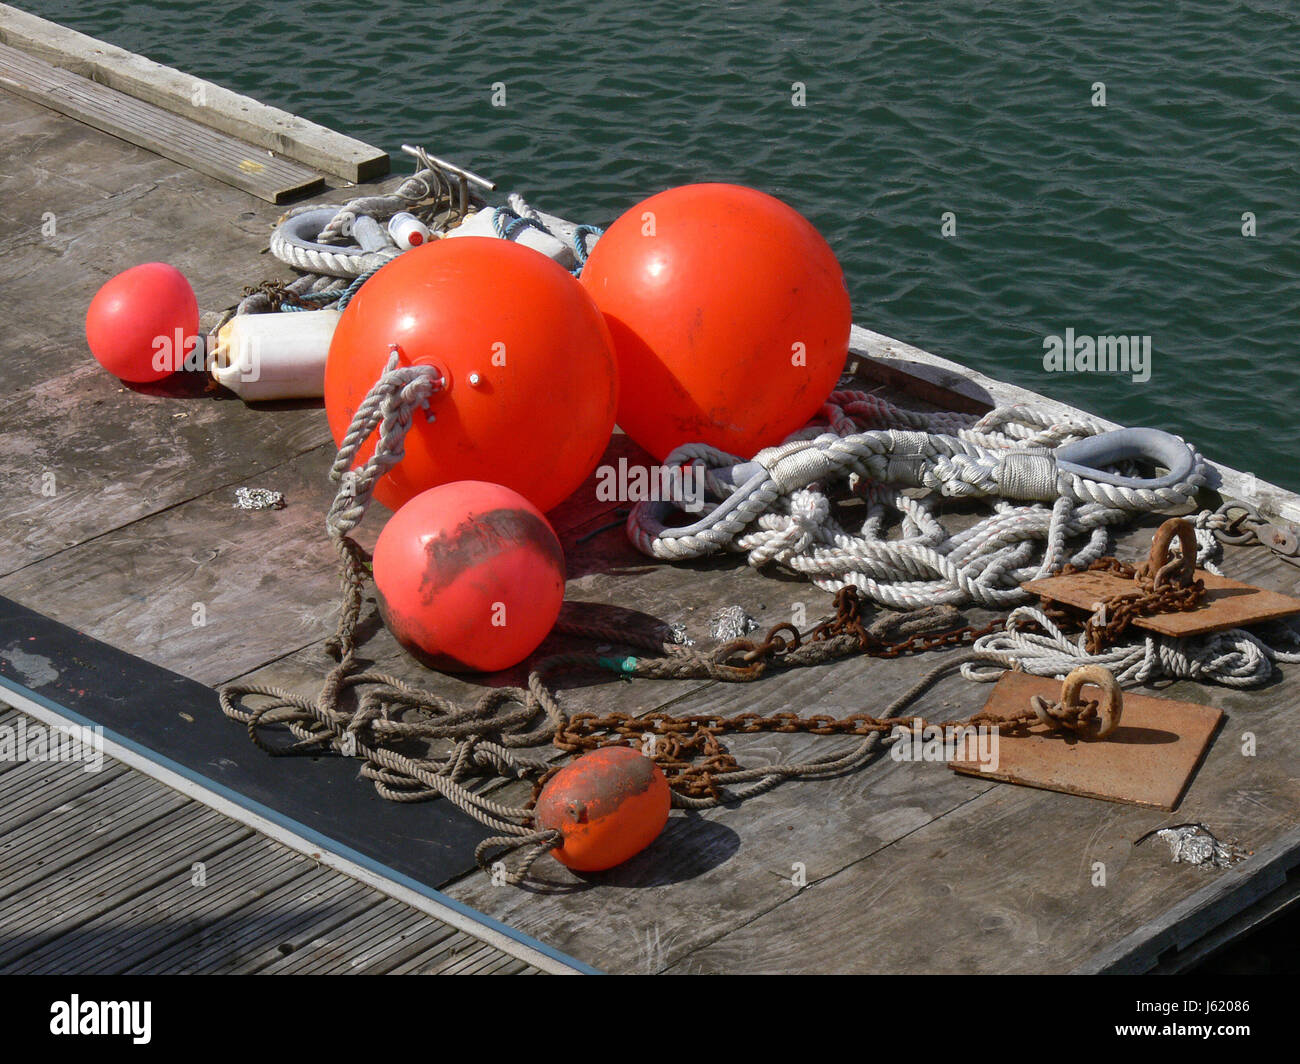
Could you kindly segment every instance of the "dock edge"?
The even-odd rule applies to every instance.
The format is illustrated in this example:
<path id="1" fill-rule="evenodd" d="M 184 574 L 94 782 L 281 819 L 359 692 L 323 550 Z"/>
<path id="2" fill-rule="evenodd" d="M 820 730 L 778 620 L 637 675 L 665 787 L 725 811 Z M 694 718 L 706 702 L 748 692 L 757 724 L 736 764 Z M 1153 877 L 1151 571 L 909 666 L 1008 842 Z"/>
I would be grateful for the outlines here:
<path id="1" fill-rule="evenodd" d="M 390 156 L 380 149 L 228 89 L 5 4 L 0 4 L 0 42 L 161 108 L 354 183 L 368 182 L 389 174 Z"/>

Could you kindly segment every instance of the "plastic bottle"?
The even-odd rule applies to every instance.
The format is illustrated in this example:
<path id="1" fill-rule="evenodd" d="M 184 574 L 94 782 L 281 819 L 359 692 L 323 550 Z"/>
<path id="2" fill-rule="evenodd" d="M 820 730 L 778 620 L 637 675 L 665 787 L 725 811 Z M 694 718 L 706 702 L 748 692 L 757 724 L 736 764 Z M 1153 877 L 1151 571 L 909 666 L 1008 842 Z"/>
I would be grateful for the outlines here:
<path id="1" fill-rule="evenodd" d="M 431 234 L 427 226 L 412 214 L 408 212 L 398 212 L 391 217 L 388 223 L 388 232 L 397 246 L 405 250 L 422 245 L 430 240 Z"/>

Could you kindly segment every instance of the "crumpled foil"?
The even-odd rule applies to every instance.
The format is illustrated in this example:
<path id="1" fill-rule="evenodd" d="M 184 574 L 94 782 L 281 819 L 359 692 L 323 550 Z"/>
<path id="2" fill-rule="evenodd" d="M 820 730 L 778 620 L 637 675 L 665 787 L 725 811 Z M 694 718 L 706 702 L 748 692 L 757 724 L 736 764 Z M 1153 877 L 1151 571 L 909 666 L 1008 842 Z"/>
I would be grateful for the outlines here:
<path id="1" fill-rule="evenodd" d="M 234 507 L 244 510 L 255 510 L 282 509 L 286 504 L 282 493 L 274 490 L 262 488 L 238 487 L 235 491 L 235 500 Z"/>
<path id="2" fill-rule="evenodd" d="M 686 646 L 691 646 L 695 645 L 695 641 L 689 637 L 687 629 L 685 625 L 680 623 L 669 623 L 666 625 L 668 632 L 668 637 L 667 641 L 677 645 Z"/>
<path id="3" fill-rule="evenodd" d="M 714 639 L 720 642 L 728 642 L 743 638 L 758 628 L 760 624 L 739 605 L 733 605 L 720 608 L 710 620 L 710 633 Z"/>
<path id="4" fill-rule="evenodd" d="M 1193 824 L 1158 830 L 1155 834 L 1169 845 L 1174 863 L 1186 863 L 1191 865 L 1226 868 L 1246 858 L 1248 854 L 1230 843 L 1220 841 L 1201 825 Z"/>

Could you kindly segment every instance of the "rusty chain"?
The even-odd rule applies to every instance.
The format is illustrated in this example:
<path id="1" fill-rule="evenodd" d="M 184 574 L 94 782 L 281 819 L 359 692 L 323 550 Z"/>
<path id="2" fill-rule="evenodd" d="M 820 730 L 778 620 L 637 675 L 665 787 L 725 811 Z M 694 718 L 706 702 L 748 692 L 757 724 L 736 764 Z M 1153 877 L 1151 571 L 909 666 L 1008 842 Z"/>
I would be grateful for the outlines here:
<path id="1" fill-rule="evenodd" d="M 1100 603 L 1084 623 L 1085 647 L 1090 654 L 1098 654 L 1110 646 L 1140 617 L 1171 613 L 1193 611 L 1202 605 L 1205 595 L 1204 581 L 1195 577 L 1195 541 L 1192 526 L 1182 518 L 1172 518 L 1162 524 L 1155 534 L 1148 559 L 1139 565 L 1124 563 L 1112 557 L 1098 559 L 1085 569 L 1066 564 L 1059 575 L 1071 575 L 1083 572 L 1107 572 L 1133 582 L 1133 589 L 1112 595 Z M 1180 540 L 1182 555 L 1170 557 L 1168 549 L 1175 535 Z"/>
<path id="2" fill-rule="evenodd" d="M 1074 699 L 1049 702 L 1040 698 L 1039 703 L 1011 717 L 979 713 L 965 720 L 929 721 L 919 716 L 878 718 L 864 712 L 841 717 L 819 714 L 805 717 L 791 711 L 766 715 L 750 712 L 727 716 L 717 714 L 675 715 L 656 711 L 639 716 L 622 712 L 600 715 L 592 713 L 573 714 L 558 730 L 552 741 L 558 749 L 579 755 L 604 746 L 637 746 L 659 766 L 673 789 L 692 798 L 720 797 L 717 776 L 740 771 L 740 762 L 721 741 L 721 736 L 769 733 L 858 736 L 892 732 L 897 729 L 996 727 L 1000 733 L 1021 734 L 1048 715 L 1055 723 L 1080 731 L 1098 716 L 1099 701 Z M 534 800 L 550 777 L 560 769 L 557 765 L 536 782 Z"/>
<path id="3" fill-rule="evenodd" d="M 724 735 L 769 733 L 866 736 L 900 727 L 931 726 L 919 716 L 878 718 L 862 712 L 838 718 L 823 714 L 804 717 L 794 712 L 686 715 L 653 712 L 641 715 L 619 712 L 607 714 L 577 713 L 567 718 L 558 728 L 552 743 L 566 753 L 580 754 L 605 746 L 640 746 L 659 765 L 674 790 L 693 798 L 720 797 L 718 776 L 740 771 L 741 765 L 720 739 Z M 851 636 L 860 653 L 887 659 L 973 644 L 976 639 L 1000 629 L 1006 621 L 1002 617 L 982 626 L 966 625 L 935 633 L 914 632 L 895 639 L 885 638 L 863 624 L 864 601 L 855 587 L 845 586 L 834 596 L 835 616 L 817 625 L 805 635 L 789 622 L 774 625 L 761 641 L 735 640 L 719 648 L 714 661 L 752 670 L 792 665 L 791 654 L 813 645 Z M 946 721 L 934 726 L 942 728 L 996 723 L 1000 729 L 1021 730 L 1043 718 L 1032 707 L 1012 718 L 988 718 L 983 713 L 964 721 Z M 1097 702 L 1083 702 L 1063 707 L 1056 703 L 1049 713 L 1062 722 L 1085 723 L 1096 714 Z M 533 800 L 558 768 L 549 771 L 536 782 Z"/>

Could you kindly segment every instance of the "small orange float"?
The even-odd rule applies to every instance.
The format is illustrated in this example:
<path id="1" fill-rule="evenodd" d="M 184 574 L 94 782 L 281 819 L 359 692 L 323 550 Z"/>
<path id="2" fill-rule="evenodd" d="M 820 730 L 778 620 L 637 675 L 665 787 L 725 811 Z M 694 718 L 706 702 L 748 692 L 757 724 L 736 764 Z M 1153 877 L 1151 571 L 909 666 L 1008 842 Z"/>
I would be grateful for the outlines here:
<path id="1" fill-rule="evenodd" d="M 576 871 L 599 871 L 618 865 L 648 847 L 659 835 L 667 822 L 672 796 L 666 779 L 657 765 L 637 751 L 626 747 L 605 747 L 585 753 L 554 776 L 541 791 L 535 810 L 535 820 L 539 828 L 559 830 L 564 838 L 563 844 L 551 852 L 557 860 Z"/>
<path id="2" fill-rule="evenodd" d="M 182 368 L 199 344 L 199 312 L 195 293 L 183 273 L 166 263 L 152 262 L 133 267 L 108 280 L 97 292 L 87 310 L 85 325 L 88 346 L 99 364 L 120 379 L 134 383 L 154 383 Z"/>

